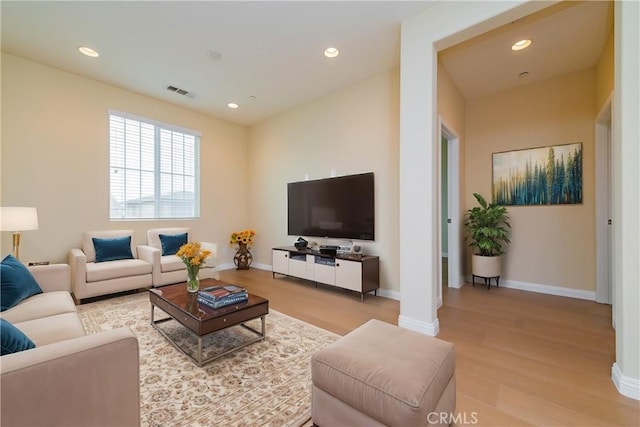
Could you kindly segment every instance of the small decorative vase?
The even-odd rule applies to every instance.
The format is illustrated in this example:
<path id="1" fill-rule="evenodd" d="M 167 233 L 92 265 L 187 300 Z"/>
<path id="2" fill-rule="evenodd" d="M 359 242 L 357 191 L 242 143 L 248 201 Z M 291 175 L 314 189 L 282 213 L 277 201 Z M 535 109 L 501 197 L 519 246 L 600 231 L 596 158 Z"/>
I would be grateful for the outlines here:
<path id="1" fill-rule="evenodd" d="M 246 244 L 238 241 L 238 248 L 234 256 L 234 263 L 238 270 L 248 270 L 250 265 L 252 262 L 252 254 L 250 253 Z"/>
<path id="2" fill-rule="evenodd" d="M 187 285 L 187 291 L 193 293 L 198 292 L 199 290 L 199 281 L 198 277 L 193 277 L 189 276 L 188 278 Z"/>

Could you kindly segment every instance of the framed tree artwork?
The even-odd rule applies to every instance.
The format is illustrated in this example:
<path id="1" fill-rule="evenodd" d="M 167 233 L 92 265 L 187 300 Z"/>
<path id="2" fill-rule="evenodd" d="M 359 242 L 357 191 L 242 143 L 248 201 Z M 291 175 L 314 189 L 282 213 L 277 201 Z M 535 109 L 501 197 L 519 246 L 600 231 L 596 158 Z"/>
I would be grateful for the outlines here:
<path id="1" fill-rule="evenodd" d="M 568 144 L 493 153 L 493 184 L 492 188 L 493 202 L 500 205 L 544 205 L 581 204 L 583 195 L 582 178 L 582 142 Z"/>

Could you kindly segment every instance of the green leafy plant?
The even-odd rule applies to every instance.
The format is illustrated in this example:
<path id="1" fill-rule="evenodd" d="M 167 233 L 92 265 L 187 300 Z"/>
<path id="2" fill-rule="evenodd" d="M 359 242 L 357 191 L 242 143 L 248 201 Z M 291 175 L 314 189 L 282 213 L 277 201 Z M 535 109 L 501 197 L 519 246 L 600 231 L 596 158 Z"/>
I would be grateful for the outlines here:
<path id="1" fill-rule="evenodd" d="M 468 231 L 467 238 L 470 247 L 477 248 L 480 256 L 497 256 L 505 253 L 503 245 L 510 243 L 508 236 L 508 228 L 510 228 L 508 213 L 506 207 L 494 204 L 487 203 L 483 196 L 477 193 L 473 193 L 479 205 L 467 210 L 465 218 L 465 225 Z"/>

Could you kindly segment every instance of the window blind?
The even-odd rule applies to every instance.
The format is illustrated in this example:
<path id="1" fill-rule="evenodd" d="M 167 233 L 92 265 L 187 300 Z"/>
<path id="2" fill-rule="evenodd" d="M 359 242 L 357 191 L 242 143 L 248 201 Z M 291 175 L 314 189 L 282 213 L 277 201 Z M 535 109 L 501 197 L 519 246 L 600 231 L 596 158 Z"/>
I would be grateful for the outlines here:
<path id="1" fill-rule="evenodd" d="M 111 110 L 109 114 L 110 176 L 110 220 L 138 219 L 199 218 L 199 133 L 185 129 Z"/>

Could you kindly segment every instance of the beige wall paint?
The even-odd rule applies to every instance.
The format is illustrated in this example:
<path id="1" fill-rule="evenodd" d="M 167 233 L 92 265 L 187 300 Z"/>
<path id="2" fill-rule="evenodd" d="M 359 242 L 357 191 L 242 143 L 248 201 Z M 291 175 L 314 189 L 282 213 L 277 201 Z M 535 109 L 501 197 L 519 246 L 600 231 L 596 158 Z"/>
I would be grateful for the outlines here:
<path id="1" fill-rule="evenodd" d="M 612 93 L 614 86 L 614 48 L 613 31 L 609 37 L 605 45 L 602 53 L 596 67 L 596 106 L 599 111 Z"/>
<path id="2" fill-rule="evenodd" d="M 464 98 L 444 67 L 438 62 L 437 77 L 437 109 L 438 113 L 442 118 L 446 125 L 452 128 L 450 130 L 456 133 L 459 139 L 459 183 L 458 218 L 462 221 L 464 216 L 464 198 L 465 152 L 464 148 L 465 140 L 465 112 L 466 104 Z M 444 235 L 447 224 L 444 217 L 441 221 Z M 462 222 L 458 224 L 460 228 L 460 236 L 464 239 L 464 230 L 463 230 Z M 445 203 L 446 194 L 442 194 L 442 202 Z M 464 240 L 458 244 L 460 248 L 464 247 Z M 464 264 L 464 260 L 460 261 Z"/>
<path id="3" fill-rule="evenodd" d="M 464 98 L 444 67 L 438 62 L 437 87 L 437 108 L 438 114 L 444 118 L 449 126 L 453 127 L 460 137 L 461 143 L 464 139 L 465 129 L 465 100 Z"/>
<path id="4" fill-rule="evenodd" d="M 503 278 L 507 280 L 593 291 L 595 287 L 595 212 L 594 189 L 594 119 L 596 114 L 595 97 L 595 69 L 590 69 L 467 102 L 466 129 L 466 210 L 476 204 L 471 193 L 478 192 L 490 200 L 492 176 L 492 153 L 520 149 L 579 142 L 583 142 L 583 205 L 527 206 L 508 206 L 512 225 L 511 238 L 512 242 L 503 261 Z"/>
<path id="5" fill-rule="evenodd" d="M 250 128 L 249 181 L 249 226 L 256 230 L 257 235 L 253 253 L 255 262 L 272 265 L 271 248 L 277 246 L 292 245 L 298 236 L 287 236 L 286 183 L 304 180 L 306 174 L 312 179 L 327 178 L 333 169 L 338 176 L 372 171 L 375 175 L 376 242 L 362 242 L 366 254 L 380 255 L 381 287 L 399 292 L 398 275 L 398 138 L 399 75 L 396 71 L 380 75 L 323 98 L 315 100 Z M 324 239 L 310 238 L 324 244 Z"/>
<path id="6" fill-rule="evenodd" d="M 39 230 L 22 233 L 21 251 L 22 261 L 47 260 L 54 262 L 66 262 L 69 250 L 80 245 L 82 231 L 125 228 L 135 230 L 137 244 L 145 243 L 147 228 L 182 225 L 191 227 L 194 239 L 221 243 L 218 263 L 231 262 L 232 254 L 226 243 L 232 230 L 245 225 L 247 221 L 247 129 L 242 127 L 160 101 L 3 53 L 2 58 L 2 206 L 36 206 L 39 214 Z M 186 221 L 139 221 L 111 222 L 108 217 L 109 194 L 108 161 L 108 108 L 196 130 L 202 132 L 200 152 L 201 160 L 201 219 Z M 2 254 L 11 251 L 10 233 L 2 232 Z"/>

